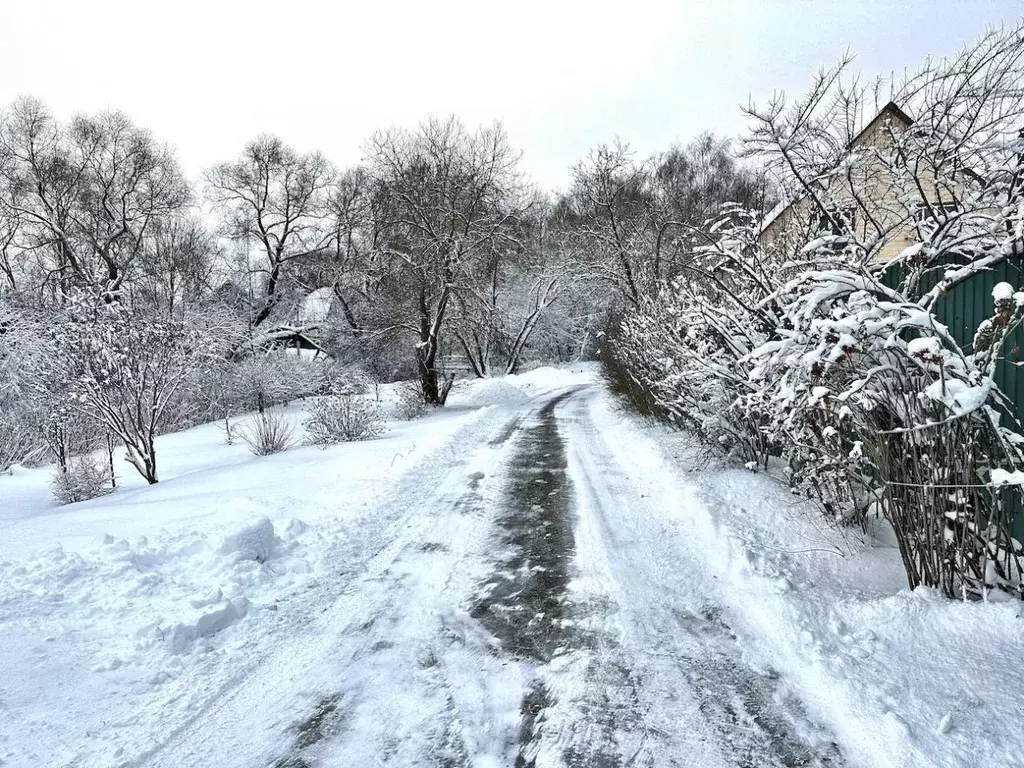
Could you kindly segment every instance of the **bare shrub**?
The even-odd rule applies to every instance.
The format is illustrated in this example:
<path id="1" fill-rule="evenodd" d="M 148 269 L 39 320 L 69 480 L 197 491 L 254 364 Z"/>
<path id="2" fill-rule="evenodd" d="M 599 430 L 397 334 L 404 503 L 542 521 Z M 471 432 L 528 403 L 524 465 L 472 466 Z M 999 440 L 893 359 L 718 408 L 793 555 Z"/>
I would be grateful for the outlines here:
<path id="1" fill-rule="evenodd" d="M 370 439 L 379 435 L 384 431 L 384 420 L 379 406 L 373 400 L 346 394 L 322 399 L 313 404 L 303 425 L 306 431 L 306 439 L 308 443 L 322 447 L 338 443 Z"/>
<path id="2" fill-rule="evenodd" d="M 57 396 L 51 394 L 41 400 L 44 411 L 39 418 L 38 431 L 50 455 L 55 461 L 60 471 L 66 470 L 69 462 L 73 457 L 87 454 L 99 447 L 103 439 L 102 429 L 98 423 L 83 413 L 64 404 Z"/>
<path id="3" fill-rule="evenodd" d="M 396 390 L 397 397 L 394 408 L 395 416 L 401 420 L 413 420 L 426 414 L 432 408 L 425 403 L 419 383 L 415 381 L 401 383 Z"/>
<path id="4" fill-rule="evenodd" d="M 991 467 L 1010 462 L 989 416 L 975 413 L 951 419 L 943 407 L 919 397 L 914 375 L 886 379 L 886 399 L 872 410 L 881 439 L 865 441 L 881 483 L 880 510 L 893 527 L 911 588 L 921 585 L 936 586 L 949 596 L 982 595 L 993 588 L 1020 593 L 1024 550 L 1013 534 L 1015 490 L 982 480 L 994 476 Z"/>
<path id="5" fill-rule="evenodd" d="M 102 458 L 91 455 L 85 455 L 69 459 L 65 470 L 58 469 L 50 485 L 51 491 L 58 504 L 69 504 L 94 498 L 110 493 L 113 489 L 109 466 Z"/>
<path id="6" fill-rule="evenodd" d="M 267 410 L 258 414 L 247 424 L 237 427 L 237 433 L 249 448 L 252 453 L 258 456 L 264 456 L 282 452 L 294 446 L 296 442 L 293 427 L 281 411 Z"/>

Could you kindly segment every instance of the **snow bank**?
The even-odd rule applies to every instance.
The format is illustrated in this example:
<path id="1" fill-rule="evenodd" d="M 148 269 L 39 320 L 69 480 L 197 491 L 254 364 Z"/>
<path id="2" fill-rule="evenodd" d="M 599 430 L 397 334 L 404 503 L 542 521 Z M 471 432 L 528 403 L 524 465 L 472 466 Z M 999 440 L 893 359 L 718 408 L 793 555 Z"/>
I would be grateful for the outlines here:
<path id="1" fill-rule="evenodd" d="M 209 637 L 230 626 L 246 615 L 249 605 L 249 600 L 243 596 L 234 600 L 226 600 L 221 604 L 205 612 L 193 621 L 186 623 L 176 623 L 163 633 L 163 638 L 171 654 L 179 654 L 187 652 L 197 639 Z"/>
<path id="2" fill-rule="evenodd" d="M 75 552 L 66 551 L 59 543 L 48 546 L 19 561 L 0 561 L 0 604 L 5 608 L 2 623 L 24 627 L 43 616 L 59 617 L 62 628 L 88 642 L 101 660 L 92 669 L 99 672 L 131 665 L 143 667 L 161 663 L 148 655 L 161 648 L 180 655 L 197 639 L 207 638 L 231 626 L 248 613 L 250 601 L 271 602 L 283 592 L 300 587 L 311 571 L 300 536 L 287 541 L 276 536 L 271 522 L 262 517 L 227 537 L 221 546 L 212 546 L 206 536 L 190 530 L 157 537 L 117 538 L 108 535 L 101 544 Z"/>
<path id="3" fill-rule="evenodd" d="M 884 539 L 892 533 L 880 527 L 873 540 L 852 530 L 831 529 L 814 508 L 796 501 L 784 486 L 769 477 L 738 469 L 707 469 L 687 458 L 696 454 L 687 436 L 654 427 L 646 427 L 620 415 L 608 401 L 600 423 L 602 434 L 616 434 L 611 444 L 647 484 L 651 498 L 677 498 L 688 493 L 690 502 L 663 508 L 664 523 L 682 531 L 711 572 L 717 599 L 728 607 L 727 621 L 736 631 L 752 664 L 777 671 L 808 708 L 808 714 L 833 732 L 849 765 L 867 768 L 916 768 L 1021 765 L 1020 745 L 1024 743 L 1024 722 L 1020 717 L 1019 691 L 1024 690 L 1024 613 L 1019 602 L 967 603 L 947 600 L 932 589 L 907 590 L 898 551 Z"/>
<path id="4" fill-rule="evenodd" d="M 529 400 L 529 396 L 523 387 L 517 386 L 508 381 L 509 377 L 476 379 L 457 382 L 454 386 L 452 396 L 452 403 L 462 405 L 507 404 L 512 405 L 524 403 Z"/>
<path id="5" fill-rule="evenodd" d="M 49 495 L 50 469 L 18 469 L 0 477 L 0 711 L 0 765 L 35 766 L 67 765 L 104 767 L 145 764 L 144 756 L 200 715 L 209 702 L 234 685 L 291 630 L 320 608 L 305 604 L 323 583 L 335 584 L 349 544 L 396 479 L 435 455 L 487 409 L 444 410 L 413 422 L 394 422 L 382 439 L 320 449 L 305 446 L 267 457 L 254 457 L 243 444 L 227 445 L 217 423 L 157 438 L 162 482 L 149 487 L 123 462 L 118 468 L 118 489 L 104 498 L 58 508 Z M 296 425 L 304 418 L 304 407 L 299 403 L 285 410 Z"/>
<path id="6" fill-rule="evenodd" d="M 468 378 L 456 381 L 449 402 L 454 407 L 471 407 L 501 405 L 517 405 L 526 403 L 531 399 L 568 386 L 592 384 L 599 379 L 600 371 L 597 363 L 578 363 L 564 366 L 542 366 L 521 374 L 483 378 Z"/>
<path id="7" fill-rule="evenodd" d="M 263 517 L 253 523 L 244 527 L 225 538 L 220 548 L 222 554 L 236 555 L 239 560 L 253 560 L 259 563 L 264 563 L 273 555 L 280 541 L 275 534 L 272 522 L 267 517 Z"/>

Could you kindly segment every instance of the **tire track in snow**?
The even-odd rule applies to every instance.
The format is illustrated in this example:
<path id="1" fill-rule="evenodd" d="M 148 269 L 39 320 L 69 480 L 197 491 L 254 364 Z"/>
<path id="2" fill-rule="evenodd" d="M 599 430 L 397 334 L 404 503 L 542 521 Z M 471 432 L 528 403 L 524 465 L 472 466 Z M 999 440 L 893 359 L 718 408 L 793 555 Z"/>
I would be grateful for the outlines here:
<path id="1" fill-rule="evenodd" d="M 622 765 L 617 734 L 635 714 L 629 670 L 621 666 L 595 663 L 608 638 L 590 627 L 593 617 L 604 614 L 604 606 L 576 601 L 568 588 L 576 575 L 574 530 L 576 523 L 564 441 L 560 437 L 556 411 L 579 391 L 574 389 L 552 400 L 539 412 L 536 422 L 520 429 L 502 500 L 503 510 L 497 521 L 499 552 L 494 572 L 481 587 L 470 614 L 499 642 L 502 654 L 523 666 L 529 682 L 520 705 L 520 724 L 514 766 L 525 768 L 542 765 L 565 765 L 598 768 Z M 582 695 L 573 696 L 559 687 L 567 671 L 586 680 Z"/>
<path id="2" fill-rule="evenodd" d="M 436 753 L 450 737 L 452 708 L 440 662 L 473 622 L 451 614 L 450 606 L 460 604 L 455 575 L 460 565 L 484 561 L 474 548 L 483 543 L 482 505 L 472 497 L 487 493 L 487 478 L 499 466 L 504 443 L 499 439 L 512 421 L 536 409 L 544 402 L 538 397 L 518 407 L 491 406 L 463 428 L 442 448 L 403 474 L 349 530 L 350 537 L 336 542 L 336 578 L 320 580 L 295 606 L 282 606 L 278 645 L 255 647 L 253 657 L 227 684 L 155 748 L 130 760 L 132 765 L 187 766 L 209 764 L 244 767 L 282 765 L 371 765 L 388 760 L 403 766 L 401 754 Z M 431 695 L 410 709 L 432 712 L 429 729 L 410 734 L 407 752 L 399 747 L 398 729 L 383 734 L 395 694 L 409 694 L 412 701 L 426 690 Z M 363 715 L 374 710 L 386 715 L 362 731 L 381 742 L 373 747 L 365 737 L 357 745 L 346 739 L 360 732 Z M 474 663 L 472 656 L 487 652 L 484 640 L 471 638 L 472 653 L 457 655 L 452 664 Z M 249 731 L 240 733 L 237 724 L 245 722 Z M 475 671 L 458 673 L 473 678 Z"/>
<path id="3" fill-rule="evenodd" d="M 345 673 L 335 697 L 341 697 L 335 728 L 323 741 L 294 749 L 280 761 L 280 768 L 302 760 L 298 765 L 426 765 L 463 768 L 488 758 L 500 762 L 512 743 L 514 701 L 506 693 L 522 688 L 518 668 L 505 665 L 494 652 L 491 640 L 464 611 L 458 610 L 485 567 L 483 553 L 498 492 L 497 485 L 514 434 L 527 411 L 536 412 L 536 404 L 520 411 L 474 451 L 466 449 L 446 472 L 427 481 L 432 496 L 415 524 L 399 538 L 403 544 L 371 583 L 362 583 L 363 605 L 351 619 L 332 655 L 334 668 Z"/>
<path id="4" fill-rule="evenodd" d="M 566 643 L 563 616 L 574 546 L 567 482 L 565 475 L 566 462 L 553 413 L 558 404 L 572 394 L 566 393 L 552 400 L 540 410 L 538 424 L 523 429 L 517 441 L 509 477 L 505 483 L 504 509 L 497 522 L 501 529 L 501 544 L 504 554 L 496 572 L 485 586 L 469 614 L 501 641 L 503 650 L 514 659 L 528 658 L 546 663 Z"/>
<path id="5" fill-rule="evenodd" d="M 691 593 L 700 586 L 686 560 L 695 554 L 684 547 L 675 548 L 673 538 L 660 528 L 655 503 L 685 503 L 686 498 L 648 500 L 598 429 L 591 414 L 593 391 L 571 401 L 561 422 L 568 447 L 570 471 L 578 499 L 580 568 L 593 593 L 607 595 L 613 607 L 607 627 L 611 633 L 598 667 L 626 667 L 632 680 L 636 712 L 630 728 L 619 734 L 618 743 L 636 745 L 636 752 L 621 751 L 621 758 L 637 765 L 729 765 L 765 768 L 772 766 L 840 766 L 843 761 L 834 747 L 816 748 L 802 738 L 803 716 L 797 703 L 779 701 L 778 683 L 771 673 L 764 675 L 744 665 L 732 631 L 722 620 L 720 609 Z M 697 759 L 694 748 L 706 753 Z"/>

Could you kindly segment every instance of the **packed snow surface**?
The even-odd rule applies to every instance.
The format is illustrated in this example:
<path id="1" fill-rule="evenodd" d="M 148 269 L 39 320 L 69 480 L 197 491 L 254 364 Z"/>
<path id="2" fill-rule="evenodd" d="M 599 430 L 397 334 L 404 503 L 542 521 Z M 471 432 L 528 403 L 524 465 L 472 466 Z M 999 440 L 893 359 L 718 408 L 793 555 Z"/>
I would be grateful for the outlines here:
<path id="1" fill-rule="evenodd" d="M 641 423 L 618 410 L 591 368 L 543 370 L 462 385 L 448 408 L 411 422 L 393 421 L 380 439 L 328 448 L 301 447 L 270 457 L 254 457 L 213 424 L 158 439 L 162 482 L 147 487 L 123 464 L 116 493 L 88 502 L 57 508 L 48 496 L 49 470 L 16 468 L 0 485 L 0 766 L 462 766 L 561 765 L 942 766 L 1023 765 L 1024 724 L 1018 698 L 1024 687 L 1024 629 L 1019 602 L 954 603 L 927 589 L 906 590 L 898 556 L 882 525 L 870 536 L 833 528 L 771 477 L 708 462 L 684 435 Z M 303 405 L 287 409 L 300 422 Z"/>

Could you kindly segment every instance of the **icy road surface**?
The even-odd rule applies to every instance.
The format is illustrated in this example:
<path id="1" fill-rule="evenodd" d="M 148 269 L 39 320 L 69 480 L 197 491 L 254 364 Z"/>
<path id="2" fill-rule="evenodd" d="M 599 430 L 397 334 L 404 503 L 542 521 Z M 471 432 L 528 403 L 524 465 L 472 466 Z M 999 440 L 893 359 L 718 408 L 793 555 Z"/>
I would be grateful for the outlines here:
<path id="1" fill-rule="evenodd" d="M 462 428 L 448 448 L 399 478 L 364 525 L 336 545 L 336 572 L 314 584 L 298 606 L 286 607 L 271 647 L 251 648 L 251 662 L 147 753 L 128 758 L 127 765 L 311 768 L 322 766 L 750 766 L 839 766 L 844 762 L 827 734 L 807 721 L 798 702 L 784 695 L 774 671 L 748 667 L 695 552 L 669 522 L 692 500 L 682 486 L 650 477 L 601 427 L 614 418 L 596 385 L 584 384 L 551 391 L 523 403 L 493 406 Z"/>

